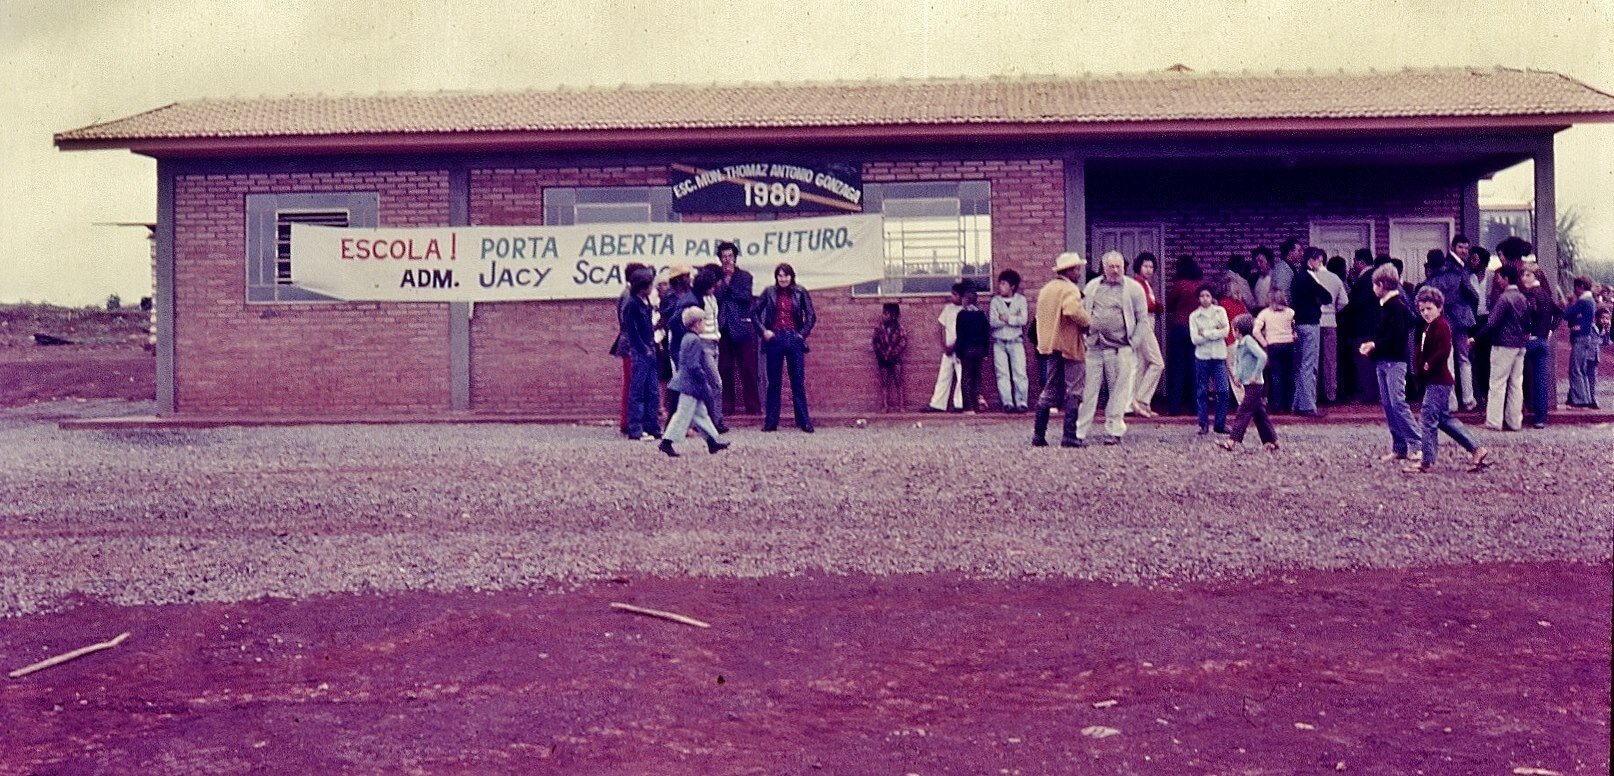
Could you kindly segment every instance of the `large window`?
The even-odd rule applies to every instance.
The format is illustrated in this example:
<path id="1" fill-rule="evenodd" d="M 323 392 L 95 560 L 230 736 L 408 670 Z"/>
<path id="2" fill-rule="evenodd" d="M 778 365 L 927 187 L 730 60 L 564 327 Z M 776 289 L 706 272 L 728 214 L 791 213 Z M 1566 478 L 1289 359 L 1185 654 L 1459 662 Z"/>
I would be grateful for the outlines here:
<path id="1" fill-rule="evenodd" d="M 321 301 L 331 298 L 296 286 L 292 280 L 291 227 L 295 222 L 331 226 L 373 228 L 377 226 L 378 195 L 372 192 L 356 193 L 301 193 L 248 195 L 246 199 L 247 217 L 247 268 L 246 289 L 248 302 Z"/>
<path id="2" fill-rule="evenodd" d="M 672 194 L 670 187 L 596 187 L 592 188 L 553 188 L 544 190 L 545 225 L 565 225 L 599 223 L 630 223 L 661 222 L 670 221 Z"/>
<path id="3" fill-rule="evenodd" d="M 992 265 L 990 183 L 986 181 L 871 184 L 865 185 L 865 207 L 868 212 L 879 212 L 884 216 L 885 279 L 855 286 L 854 294 L 945 294 L 958 279 L 970 279 L 983 289 L 991 288 Z"/>

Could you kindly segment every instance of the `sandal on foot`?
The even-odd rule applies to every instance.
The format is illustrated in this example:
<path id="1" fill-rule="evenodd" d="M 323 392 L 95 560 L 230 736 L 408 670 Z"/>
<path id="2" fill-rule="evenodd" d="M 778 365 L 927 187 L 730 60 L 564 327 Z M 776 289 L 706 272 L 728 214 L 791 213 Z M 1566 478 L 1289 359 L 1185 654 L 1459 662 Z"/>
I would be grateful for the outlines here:
<path id="1" fill-rule="evenodd" d="M 1427 473 L 1431 470 L 1426 466 L 1420 463 L 1414 463 L 1403 467 L 1401 472 L 1410 474 Z"/>
<path id="2" fill-rule="evenodd" d="M 1231 452 L 1235 451 L 1235 443 L 1227 439 L 1226 439 L 1216 441 L 1216 446 L 1226 451 Z"/>
<path id="3" fill-rule="evenodd" d="M 1264 445 L 1265 449 L 1270 452 L 1278 452 L 1280 448 L 1277 442 L 1269 442 Z"/>
<path id="4" fill-rule="evenodd" d="M 1472 473 L 1483 471 L 1491 465 L 1490 456 L 1490 451 L 1482 448 L 1476 457 L 1471 460 L 1468 471 Z"/>

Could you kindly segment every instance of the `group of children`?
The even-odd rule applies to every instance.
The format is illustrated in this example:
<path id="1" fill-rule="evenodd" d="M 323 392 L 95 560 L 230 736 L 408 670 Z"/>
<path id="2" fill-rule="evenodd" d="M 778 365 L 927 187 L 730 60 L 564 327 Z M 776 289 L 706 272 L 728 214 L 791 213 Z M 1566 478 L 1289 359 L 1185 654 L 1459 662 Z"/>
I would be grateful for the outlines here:
<path id="1" fill-rule="evenodd" d="M 997 291 L 985 311 L 979 307 L 979 293 L 972 282 L 966 279 L 953 284 L 950 298 L 937 317 L 942 354 L 935 389 L 925 411 L 975 413 L 984 403 L 979 387 L 984 359 L 992 354 L 1001 405 L 1006 412 L 1021 413 L 1028 411 L 1029 391 L 1024 341 L 1029 309 L 1025 297 L 1019 293 L 1021 278 L 1014 270 L 1006 270 L 998 276 Z M 873 344 L 879 376 L 882 412 L 900 412 L 904 407 L 902 364 L 908 341 L 900 323 L 900 304 L 892 302 L 884 304 L 881 320 L 873 332 Z"/>

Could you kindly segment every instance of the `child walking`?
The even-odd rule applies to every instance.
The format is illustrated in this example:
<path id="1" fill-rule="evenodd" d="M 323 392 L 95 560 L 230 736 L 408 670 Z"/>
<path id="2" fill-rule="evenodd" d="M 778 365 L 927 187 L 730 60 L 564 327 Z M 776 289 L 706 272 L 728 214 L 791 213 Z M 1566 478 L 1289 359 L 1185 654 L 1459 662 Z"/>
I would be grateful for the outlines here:
<path id="1" fill-rule="evenodd" d="M 677 407 L 659 444 L 660 451 L 671 457 L 680 456 L 674 446 L 676 441 L 684 438 L 692 422 L 706 439 L 709 452 L 714 454 L 728 448 L 730 443 L 722 441 L 707 411 L 707 404 L 715 397 L 720 396 L 721 384 L 714 357 L 698 335 L 708 323 L 706 310 L 699 306 L 684 307 L 679 319 L 686 333 L 698 336 L 684 336 L 679 346 L 677 370 L 668 387 L 678 393 Z"/>
<path id="2" fill-rule="evenodd" d="M 1239 338 L 1234 349 L 1234 378 L 1245 386 L 1244 396 L 1239 405 L 1227 439 L 1218 441 L 1218 445 L 1228 451 L 1241 450 L 1246 431 L 1251 421 L 1255 423 L 1259 437 L 1268 451 L 1277 451 L 1279 447 L 1275 430 L 1264 405 L 1265 386 L 1264 371 L 1268 355 L 1253 334 L 1254 318 L 1246 312 L 1233 320 L 1232 328 Z"/>
<path id="3" fill-rule="evenodd" d="M 887 413 L 903 411 L 905 403 L 903 392 L 902 364 L 907 345 L 906 336 L 900 324 L 900 305 L 896 302 L 888 302 L 883 304 L 881 321 L 874 329 L 872 344 L 876 359 L 879 378 L 881 410 Z"/>
<path id="4" fill-rule="evenodd" d="M 1450 326 L 1443 314 L 1444 295 L 1438 288 L 1426 286 L 1417 293 L 1416 302 L 1419 315 L 1427 324 L 1417 346 L 1414 364 L 1424 387 L 1421 412 L 1423 453 L 1420 461 L 1410 463 L 1402 469 L 1408 473 L 1427 473 L 1435 462 L 1438 444 L 1437 429 L 1444 432 L 1471 454 L 1469 472 L 1479 472 L 1489 465 L 1489 451 L 1477 445 L 1461 422 L 1450 413 L 1450 400 L 1454 382 L 1448 363 L 1452 350 L 1452 335 Z"/>
<path id="5" fill-rule="evenodd" d="M 974 414 L 980 402 L 980 381 L 982 364 L 991 349 L 991 333 L 988 315 L 978 307 L 978 292 L 969 286 L 962 293 L 963 309 L 959 312 L 957 320 L 957 337 L 955 351 L 960 363 L 962 388 L 962 406 L 967 413 Z"/>
<path id="6" fill-rule="evenodd" d="M 997 293 L 991 300 L 989 307 L 994 366 L 1001 405 L 1005 412 L 1027 412 L 1029 390 L 1024 342 L 1024 332 L 1028 319 L 1028 308 L 1026 298 L 1019 293 L 1021 276 L 1013 270 L 1005 270 L 998 276 Z"/>

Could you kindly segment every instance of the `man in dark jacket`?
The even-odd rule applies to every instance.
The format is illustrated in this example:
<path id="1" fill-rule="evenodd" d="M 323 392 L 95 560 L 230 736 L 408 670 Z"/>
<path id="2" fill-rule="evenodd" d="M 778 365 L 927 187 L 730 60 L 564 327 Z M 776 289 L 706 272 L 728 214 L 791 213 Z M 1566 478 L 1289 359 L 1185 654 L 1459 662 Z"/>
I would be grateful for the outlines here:
<path id="1" fill-rule="evenodd" d="M 1545 427 L 1549 411 L 1557 396 L 1551 336 L 1561 323 L 1563 309 L 1541 269 L 1534 265 L 1527 265 L 1520 277 L 1521 292 L 1528 303 L 1529 313 L 1526 327 L 1527 339 L 1525 347 L 1525 401 L 1531 410 L 1530 427 L 1538 429 Z"/>
<path id="2" fill-rule="evenodd" d="M 1304 267 L 1295 276 L 1291 284 L 1290 306 L 1294 309 L 1297 349 L 1299 354 L 1292 409 L 1299 415 L 1317 416 L 1318 369 L 1320 356 L 1322 306 L 1333 303 L 1332 295 L 1315 279 L 1314 272 L 1322 271 L 1327 258 L 1324 249 L 1313 246 L 1304 250 Z"/>
<path id="3" fill-rule="evenodd" d="M 674 265 L 669 270 L 667 291 L 662 294 L 659 311 L 662 326 L 667 332 L 667 349 L 674 366 L 672 375 L 676 375 L 678 358 L 686 331 L 682 318 L 683 311 L 689 307 L 702 306 L 692 290 L 693 268 L 688 265 Z M 665 403 L 669 414 L 675 410 L 678 400 L 678 391 L 670 386 L 665 395 Z"/>
<path id="4" fill-rule="evenodd" d="M 1486 426 L 1494 430 L 1519 430 L 1522 426 L 1524 348 L 1528 339 L 1529 305 L 1519 288 L 1520 276 L 1517 267 L 1504 263 L 1495 273 L 1494 284 L 1503 287 L 1497 298 L 1491 303 L 1487 323 L 1474 336 L 1491 341 L 1489 390 L 1486 411 Z"/>
<path id="5" fill-rule="evenodd" d="M 732 242 L 721 242 L 716 250 L 722 269 L 722 276 L 715 290 L 719 307 L 719 370 L 722 380 L 722 412 L 726 417 L 741 409 L 747 414 L 757 414 L 759 410 L 758 359 L 755 322 L 752 317 L 754 302 L 754 281 L 751 274 L 737 266 L 738 246 Z"/>
<path id="6" fill-rule="evenodd" d="M 632 302 L 636 301 L 632 283 L 634 276 L 648 267 L 638 262 L 629 262 L 623 266 L 623 277 L 628 287 L 624 289 L 617 301 L 617 310 L 618 334 L 608 352 L 613 356 L 621 359 L 622 369 L 619 429 L 624 435 L 628 435 L 630 430 L 629 414 L 632 391 L 632 354 L 628 345 L 627 313 Z"/>
<path id="7" fill-rule="evenodd" d="M 700 306 L 700 301 L 692 291 L 693 267 L 686 265 L 675 265 L 670 268 L 668 277 L 669 287 L 668 292 L 663 295 L 661 311 L 662 321 L 668 332 L 669 351 L 674 355 L 675 363 L 687 328 L 682 321 L 682 311 L 687 307 Z"/>
<path id="8" fill-rule="evenodd" d="M 1457 367 L 1454 377 L 1459 404 L 1465 409 L 1472 409 L 1476 406 L 1468 341 L 1470 332 L 1476 324 L 1476 312 L 1479 299 L 1477 291 L 1469 279 L 1469 272 L 1465 263 L 1470 248 L 1466 238 L 1459 236 L 1453 243 L 1453 255 L 1433 249 L 1426 257 L 1426 280 L 1424 285 L 1441 291 L 1445 303 L 1442 316 L 1453 331 L 1453 359 Z"/>
<path id="9" fill-rule="evenodd" d="M 1359 347 L 1371 338 L 1377 324 L 1379 304 L 1373 290 L 1372 273 L 1376 267 L 1371 249 L 1361 248 L 1354 253 L 1354 269 L 1355 277 L 1350 286 L 1347 306 L 1342 312 L 1346 329 L 1345 335 L 1356 357 L 1352 360 L 1356 379 L 1356 392 L 1358 400 L 1368 404 L 1378 402 L 1375 373 L 1370 359 L 1360 354 Z"/>
<path id="10" fill-rule="evenodd" d="M 808 350 L 806 341 L 817 321 L 810 294 L 796 283 L 796 272 L 789 263 L 781 263 L 774 270 L 775 283 L 764 290 L 757 304 L 754 317 L 762 338 L 767 362 L 768 387 L 762 432 L 777 431 L 781 403 L 783 370 L 788 361 L 795 423 L 805 433 L 814 433 L 808 410 L 805 385 L 804 358 Z"/>
<path id="11" fill-rule="evenodd" d="M 1392 438 L 1392 450 L 1380 460 L 1421 460 L 1422 436 L 1412 417 L 1406 398 L 1406 382 L 1411 353 L 1411 338 L 1415 323 L 1414 315 L 1404 299 L 1400 277 L 1393 265 L 1385 264 L 1372 272 L 1372 285 L 1380 304 L 1377 326 L 1371 340 L 1362 344 L 1359 351 L 1374 362 L 1378 391 Z"/>
<path id="12" fill-rule="evenodd" d="M 654 280 L 654 271 L 639 265 L 630 273 L 628 294 L 619 309 L 619 322 L 621 333 L 619 349 L 631 365 L 627 402 L 627 427 L 625 432 L 629 439 L 652 439 L 660 436 L 659 414 L 657 410 L 658 384 L 656 370 L 656 349 L 649 296 Z"/>

